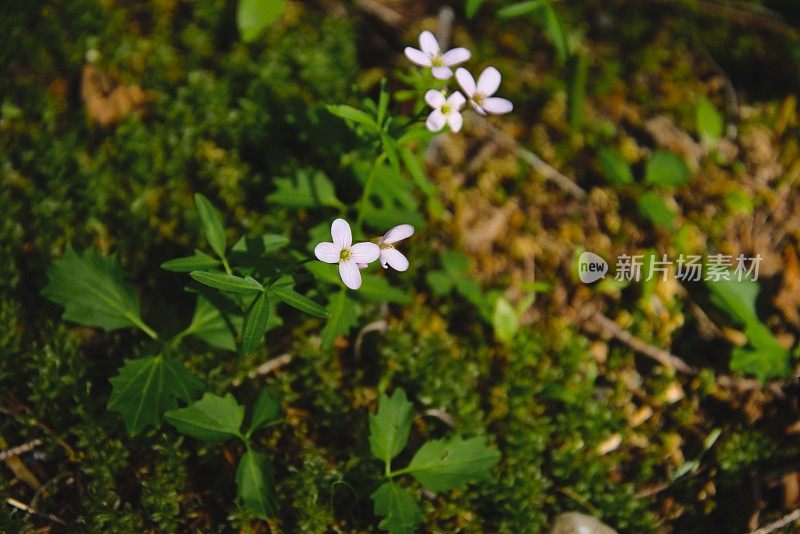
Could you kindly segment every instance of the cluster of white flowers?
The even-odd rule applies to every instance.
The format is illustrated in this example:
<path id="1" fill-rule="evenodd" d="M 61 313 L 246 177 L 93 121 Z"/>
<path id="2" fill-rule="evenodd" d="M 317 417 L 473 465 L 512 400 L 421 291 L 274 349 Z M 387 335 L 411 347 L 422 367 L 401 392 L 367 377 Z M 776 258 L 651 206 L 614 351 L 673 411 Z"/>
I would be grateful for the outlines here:
<path id="1" fill-rule="evenodd" d="M 398 271 L 404 271 L 408 269 L 409 265 L 408 259 L 394 247 L 396 243 L 413 235 L 414 231 L 413 225 L 405 224 L 395 226 L 384 234 L 377 243 L 367 242 L 353 244 L 350 226 L 344 219 L 338 218 L 332 222 L 331 231 L 332 242 L 321 242 L 315 248 L 314 252 L 317 259 L 323 262 L 333 264 L 338 263 L 340 276 L 347 287 L 354 290 L 360 288 L 362 282 L 360 270 L 366 268 L 368 264 L 378 259 L 385 270 L 389 266 Z"/>
<path id="2" fill-rule="evenodd" d="M 481 73 L 476 82 L 470 72 L 463 68 L 458 68 L 454 74 L 462 92 L 456 91 L 448 96 L 445 90 L 430 89 L 425 95 L 425 101 L 433 110 L 425 123 L 430 131 L 439 131 L 447 124 L 454 133 L 460 131 L 463 121 L 460 113 L 467 100 L 480 115 L 509 113 L 514 107 L 509 100 L 493 96 L 498 89 L 501 81 L 501 75 L 497 69 L 490 66 Z M 419 66 L 431 68 L 432 74 L 436 79 L 449 80 L 453 75 L 452 67 L 468 61 L 472 54 L 465 48 L 455 48 L 446 52 L 442 51 L 434 35 L 428 31 L 424 31 L 419 35 L 420 50 L 410 47 L 405 48 L 405 55 L 410 61 Z"/>

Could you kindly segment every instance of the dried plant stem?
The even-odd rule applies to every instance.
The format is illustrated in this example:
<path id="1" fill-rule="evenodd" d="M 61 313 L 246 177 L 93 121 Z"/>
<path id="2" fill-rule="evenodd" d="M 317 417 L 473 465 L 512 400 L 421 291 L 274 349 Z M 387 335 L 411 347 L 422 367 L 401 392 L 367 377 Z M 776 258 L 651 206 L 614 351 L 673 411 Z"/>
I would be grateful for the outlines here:
<path id="1" fill-rule="evenodd" d="M 0 452 L 0 461 L 3 461 L 11 457 L 20 455 L 30 451 L 38 447 L 42 444 L 41 440 L 37 438 L 21 445 L 1 451 Z"/>
<path id="2" fill-rule="evenodd" d="M 768 534 L 778 530 L 800 519 L 800 509 L 797 509 L 786 515 L 780 519 L 772 523 L 770 523 L 750 533 L 751 534 Z"/>

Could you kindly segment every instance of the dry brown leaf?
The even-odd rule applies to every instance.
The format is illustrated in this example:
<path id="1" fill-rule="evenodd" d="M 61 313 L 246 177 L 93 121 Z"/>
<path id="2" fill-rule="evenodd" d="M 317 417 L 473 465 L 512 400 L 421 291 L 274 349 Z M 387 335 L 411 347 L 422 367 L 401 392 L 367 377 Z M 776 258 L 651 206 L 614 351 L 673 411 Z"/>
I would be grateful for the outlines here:
<path id="1" fill-rule="evenodd" d="M 105 127 L 117 122 L 130 113 L 140 110 L 146 99 L 146 93 L 137 85 L 121 85 L 111 74 L 102 71 L 93 65 L 88 64 L 84 66 L 82 74 L 81 95 L 91 120 L 101 126 Z"/>

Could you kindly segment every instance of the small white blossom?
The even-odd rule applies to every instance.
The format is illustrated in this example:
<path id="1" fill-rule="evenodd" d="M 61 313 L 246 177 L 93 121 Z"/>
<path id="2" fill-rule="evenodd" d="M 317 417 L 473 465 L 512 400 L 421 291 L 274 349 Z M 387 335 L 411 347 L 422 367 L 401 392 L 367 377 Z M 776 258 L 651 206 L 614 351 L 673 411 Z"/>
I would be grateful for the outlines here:
<path id="1" fill-rule="evenodd" d="M 349 224 L 339 217 L 332 222 L 331 230 L 332 242 L 321 242 L 316 246 L 314 251 L 315 255 L 320 261 L 333 264 L 338 262 L 340 275 L 345 285 L 351 289 L 358 289 L 362 282 L 358 264 L 367 264 L 379 258 L 381 251 L 377 244 L 366 242 L 352 244 L 352 236 Z"/>
<path id="2" fill-rule="evenodd" d="M 380 263 L 385 270 L 387 265 L 398 271 L 406 271 L 409 266 L 408 259 L 394 247 L 394 244 L 413 235 L 414 229 L 412 225 L 406 224 L 396 226 L 386 232 L 380 240 L 378 244 L 380 251 Z"/>
<path id="3" fill-rule="evenodd" d="M 419 66 L 432 68 L 432 73 L 435 78 L 440 79 L 448 79 L 452 77 L 453 73 L 450 67 L 463 63 L 471 58 L 471 53 L 465 48 L 461 47 L 452 49 L 443 53 L 436 39 L 432 33 L 428 31 L 424 31 L 419 35 L 420 50 L 410 47 L 406 47 L 404 52 L 407 58 L 412 62 Z"/>
<path id="4" fill-rule="evenodd" d="M 457 132 L 462 128 L 463 120 L 460 111 L 463 107 L 466 101 L 463 95 L 459 92 L 455 92 L 446 98 L 442 91 L 434 90 L 429 90 L 425 95 L 425 100 L 428 105 L 434 109 L 427 118 L 426 125 L 430 131 L 440 131 L 446 123 L 453 132 Z"/>
<path id="5" fill-rule="evenodd" d="M 492 96 L 498 90 L 501 80 L 501 76 L 498 70 L 493 67 L 488 67 L 481 73 L 476 84 L 472 75 L 465 68 L 459 68 L 456 72 L 456 78 L 461 88 L 475 110 L 482 115 L 491 114 L 502 114 L 510 112 L 513 108 L 512 103 L 506 99 Z"/>

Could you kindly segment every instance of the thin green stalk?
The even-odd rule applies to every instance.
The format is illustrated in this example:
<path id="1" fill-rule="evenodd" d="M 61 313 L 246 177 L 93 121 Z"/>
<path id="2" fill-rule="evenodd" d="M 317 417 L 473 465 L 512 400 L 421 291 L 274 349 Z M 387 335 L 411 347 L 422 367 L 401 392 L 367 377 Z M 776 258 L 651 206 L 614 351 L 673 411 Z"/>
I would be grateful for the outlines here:
<path id="1" fill-rule="evenodd" d="M 355 226 L 356 226 L 356 233 L 359 237 L 361 234 L 363 220 L 366 212 L 366 208 L 368 201 L 374 182 L 377 171 L 387 156 L 386 152 L 382 152 L 375 161 L 366 179 L 363 192 L 359 202 L 358 214 Z"/>
<path id="2" fill-rule="evenodd" d="M 128 312 L 124 315 L 139 328 L 147 334 L 151 339 L 156 340 L 159 338 L 157 333 L 143 322 L 139 317 L 134 314 Z"/>

